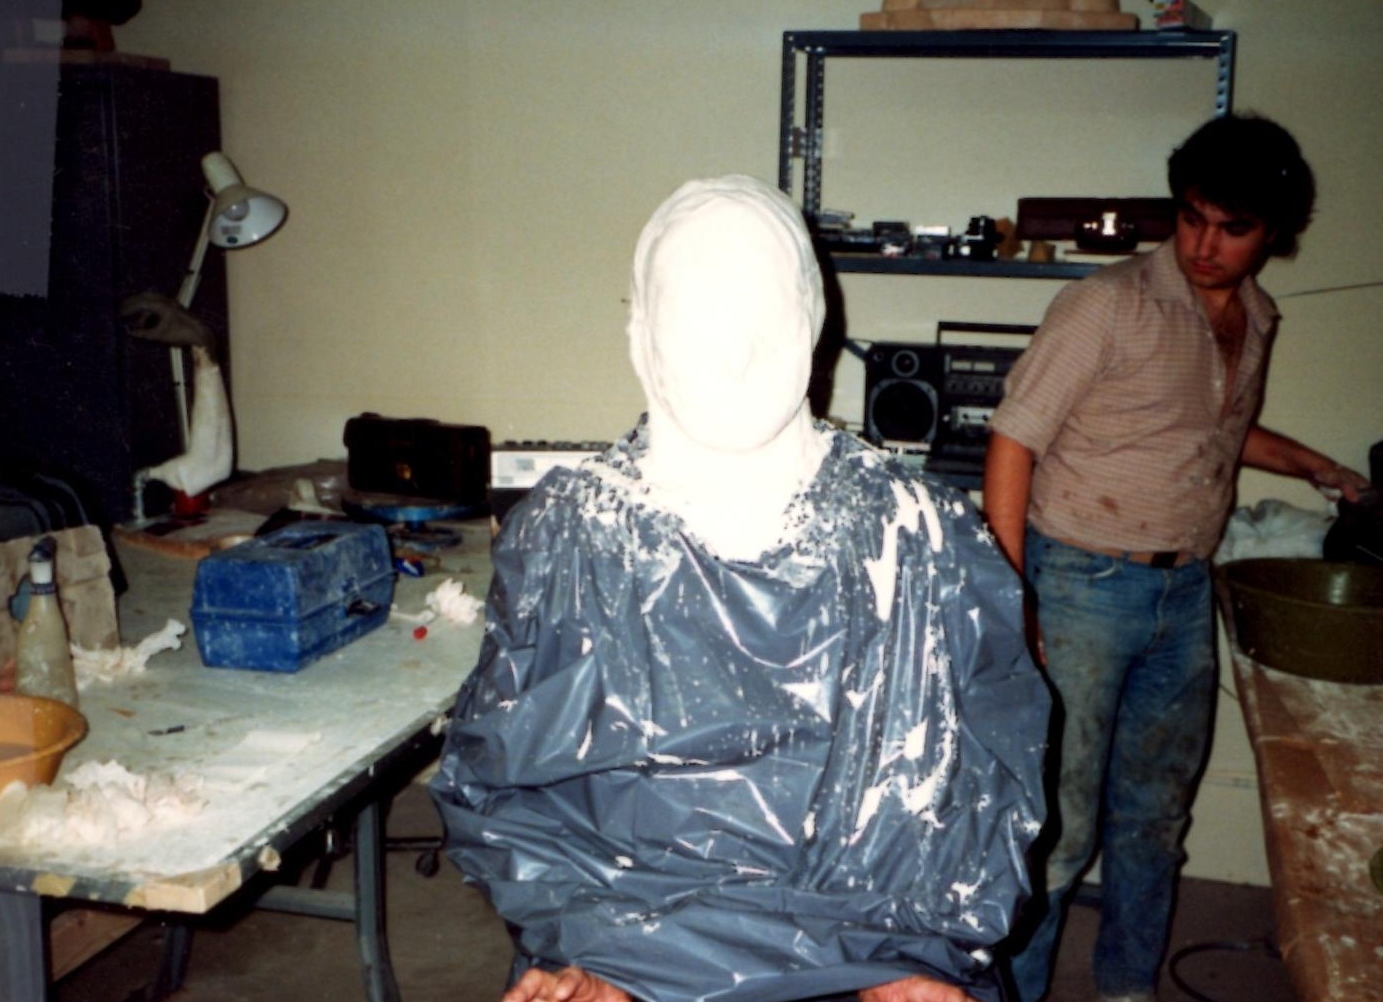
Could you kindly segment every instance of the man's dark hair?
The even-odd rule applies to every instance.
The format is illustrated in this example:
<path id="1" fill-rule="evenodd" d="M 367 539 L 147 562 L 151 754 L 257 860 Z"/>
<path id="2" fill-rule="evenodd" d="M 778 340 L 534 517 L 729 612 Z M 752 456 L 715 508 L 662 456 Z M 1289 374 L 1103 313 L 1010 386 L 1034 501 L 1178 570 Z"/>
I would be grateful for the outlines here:
<path id="1" fill-rule="evenodd" d="M 1168 178 L 1172 196 L 1180 207 L 1192 195 L 1229 213 L 1263 220 L 1270 234 L 1269 256 L 1290 257 L 1296 252 L 1298 236 L 1310 222 L 1315 198 L 1314 176 L 1291 133 L 1269 119 L 1252 115 L 1228 115 L 1209 120 L 1172 153 L 1168 162 Z"/>

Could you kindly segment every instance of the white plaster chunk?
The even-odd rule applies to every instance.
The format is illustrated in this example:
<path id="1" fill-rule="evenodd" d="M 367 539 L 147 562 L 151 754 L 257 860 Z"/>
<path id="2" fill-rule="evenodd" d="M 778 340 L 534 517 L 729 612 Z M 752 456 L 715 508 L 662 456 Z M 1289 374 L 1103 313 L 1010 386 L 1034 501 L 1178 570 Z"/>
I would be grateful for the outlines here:
<path id="1" fill-rule="evenodd" d="M 113 760 L 105 762 L 87 762 L 50 786 L 29 789 L 20 783 L 11 783 L 0 797 L 0 831 L 19 844 L 38 847 L 106 845 L 153 830 L 171 829 L 197 816 L 205 806 L 201 777 L 191 773 L 168 774 L 135 774 Z"/>
<path id="2" fill-rule="evenodd" d="M 182 649 L 182 637 L 188 628 L 183 623 L 170 619 L 163 628 L 145 638 L 133 647 L 121 647 L 111 650 L 90 650 L 72 644 L 71 650 L 78 689 L 85 689 L 94 682 L 109 683 L 128 676 L 139 675 L 146 671 L 149 658 L 162 651 Z"/>

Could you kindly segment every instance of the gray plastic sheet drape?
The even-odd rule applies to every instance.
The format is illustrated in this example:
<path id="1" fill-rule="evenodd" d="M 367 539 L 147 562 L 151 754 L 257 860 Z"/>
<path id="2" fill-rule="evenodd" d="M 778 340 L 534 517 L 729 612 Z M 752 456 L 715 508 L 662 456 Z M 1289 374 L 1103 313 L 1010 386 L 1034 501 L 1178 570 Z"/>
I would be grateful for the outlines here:
<path id="1" fill-rule="evenodd" d="M 516 930 L 520 965 L 583 966 L 647 1002 L 770 1002 L 845 993 L 914 973 L 945 977 L 985 999 L 998 998 L 990 948 L 1007 934 L 1016 904 L 1028 893 L 1024 854 L 1042 822 L 1040 768 L 1049 710 L 1048 691 L 1024 649 L 1019 582 L 962 496 L 838 434 L 814 482 L 792 502 L 787 542 L 752 564 L 720 561 L 642 495 L 635 463 L 640 444 L 637 432 L 592 464 L 551 473 L 509 516 L 495 545 L 486 634 L 478 667 L 462 688 L 433 792 L 446 826 L 449 856 Z"/>

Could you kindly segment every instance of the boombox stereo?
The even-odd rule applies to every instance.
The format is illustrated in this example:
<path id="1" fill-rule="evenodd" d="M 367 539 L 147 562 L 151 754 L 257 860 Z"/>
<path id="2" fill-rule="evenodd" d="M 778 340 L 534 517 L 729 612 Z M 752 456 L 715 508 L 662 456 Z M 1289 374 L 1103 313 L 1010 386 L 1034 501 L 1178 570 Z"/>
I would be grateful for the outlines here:
<path id="1" fill-rule="evenodd" d="M 976 478 L 982 472 L 989 420 L 1003 396 L 1003 380 L 1023 349 L 969 344 L 919 344 L 875 342 L 865 355 L 865 437 L 878 446 L 910 452 L 926 452 L 926 467 Z M 962 330 L 1009 335 L 1029 335 L 1035 329 L 1029 325 L 942 325 L 942 332 Z"/>

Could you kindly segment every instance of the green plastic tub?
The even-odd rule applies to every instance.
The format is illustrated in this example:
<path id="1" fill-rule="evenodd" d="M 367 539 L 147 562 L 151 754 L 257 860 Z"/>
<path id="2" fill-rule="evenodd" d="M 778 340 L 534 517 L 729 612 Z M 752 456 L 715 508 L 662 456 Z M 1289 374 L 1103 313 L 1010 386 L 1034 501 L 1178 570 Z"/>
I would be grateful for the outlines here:
<path id="1" fill-rule="evenodd" d="M 1219 569 L 1229 593 L 1238 648 L 1250 657 L 1268 667 L 1316 679 L 1350 683 L 1383 683 L 1383 567 L 1359 563 L 1287 558 L 1259 558 L 1230 562 Z"/>

